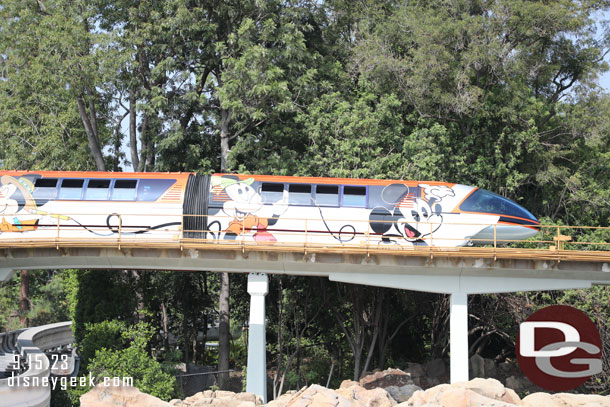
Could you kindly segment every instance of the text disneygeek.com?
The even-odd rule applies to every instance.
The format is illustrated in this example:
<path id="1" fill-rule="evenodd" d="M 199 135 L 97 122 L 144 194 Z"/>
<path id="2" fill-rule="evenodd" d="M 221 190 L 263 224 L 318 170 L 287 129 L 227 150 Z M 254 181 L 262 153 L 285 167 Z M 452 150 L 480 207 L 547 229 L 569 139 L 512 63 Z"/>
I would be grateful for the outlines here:
<path id="1" fill-rule="evenodd" d="M 70 387 L 72 388 L 79 387 L 92 387 L 101 383 L 104 387 L 117 386 L 133 386 L 133 377 L 105 377 L 98 379 L 94 377 L 89 372 L 89 376 L 73 377 L 50 377 L 46 376 L 42 377 L 12 376 L 8 378 L 8 387 L 49 387 L 53 390 L 57 389 L 66 390 Z"/>

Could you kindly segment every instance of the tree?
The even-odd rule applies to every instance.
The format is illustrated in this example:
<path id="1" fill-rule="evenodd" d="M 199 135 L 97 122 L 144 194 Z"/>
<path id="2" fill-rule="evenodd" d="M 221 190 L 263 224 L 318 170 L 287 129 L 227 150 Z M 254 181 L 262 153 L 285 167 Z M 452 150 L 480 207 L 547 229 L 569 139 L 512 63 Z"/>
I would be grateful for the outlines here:
<path id="1" fill-rule="evenodd" d="M 101 34 L 90 32 L 89 14 L 90 10 L 84 1 L 69 2 L 59 0 L 47 2 L 4 2 L 1 12 L 0 49 L 3 79 L 0 84 L 0 94 L 3 142 L 0 151 L 5 167 L 17 169 L 57 168 L 68 169 L 84 168 L 94 165 L 99 170 L 104 170 L 106 165 L 102 150 L 109 138 L 104 117 L 108 107 L 107 102 L 97 91 L 103 80 L 100 76 L 99 59 L 110 58 L 102 45 L 93 50 L 93 44 L 102 42 Z"/>

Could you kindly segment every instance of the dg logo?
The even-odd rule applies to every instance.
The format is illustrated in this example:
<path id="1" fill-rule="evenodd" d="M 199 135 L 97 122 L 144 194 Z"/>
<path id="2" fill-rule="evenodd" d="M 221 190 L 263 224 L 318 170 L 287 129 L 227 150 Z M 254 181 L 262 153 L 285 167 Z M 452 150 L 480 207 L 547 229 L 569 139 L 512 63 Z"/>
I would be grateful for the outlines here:
<path id="1" fill-rule="evenodd" d="M 522 371 L 534 384 L 545 389 L 555 391 L 564 391 L 572 389 L 584 383 L 593 375 L 600 373 L 602 369 L 601 357 L 602 345 L 599 333 L 595 325 L 586 314 L 570 306 L 558 305 L 544 308 L 531 315 L 525 322 L 521 323 L 516 345 L 518 363 Z"/>

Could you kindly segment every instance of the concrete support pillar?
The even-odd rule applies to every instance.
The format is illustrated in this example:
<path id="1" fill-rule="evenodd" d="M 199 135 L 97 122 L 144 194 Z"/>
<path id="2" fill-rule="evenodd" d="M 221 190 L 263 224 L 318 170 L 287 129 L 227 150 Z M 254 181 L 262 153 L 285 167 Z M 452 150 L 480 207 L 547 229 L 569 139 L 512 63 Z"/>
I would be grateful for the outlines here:
<path id="1" fill-rule="evenodd" d="M 0 269 L 0 282 L 8 281 L 11 279 L 15 272 L 13 269 L 1 268 Z"/>
<path id="2" fill-rule="evenodd" d="M 468 381 L 469 372 L 468 343 L 468 322 L 467 293 L 452 293 L 450 296 L 450 379 L 451 383 Z"/>
<path id="3" fill-rule="evenodd" d="M 246 391 L 256 394 L 262 397 L 263 403 L 267 403 L 266 362 L 265 312 L 265 297 L 268 292 L 268 279 L 267 274 L 261 273 L 249 273 L 248 278 L 248 292 L 251 296 L 249 325 Z"/>

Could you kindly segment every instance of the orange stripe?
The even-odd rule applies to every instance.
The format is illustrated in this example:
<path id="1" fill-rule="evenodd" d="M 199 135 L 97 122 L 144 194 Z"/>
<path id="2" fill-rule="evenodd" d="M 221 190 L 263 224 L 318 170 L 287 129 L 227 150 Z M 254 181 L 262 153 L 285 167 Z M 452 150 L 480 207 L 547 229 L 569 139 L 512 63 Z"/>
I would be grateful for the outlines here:
<path id="1" fill-rule="evenodd" d="M 219 176 L 237 176 L 241 181 L 249 178 L 253 178 L 258 181 L 303 183 L 324 184 L 360 185 L 389 185 L 395 183 L 399 183 L 414 187 L 420 183 L 424 183 L 437 186 L 442 185 L 453 187 L 456 183 L 450 183 L 434 181 L 393 180 L 369 179 L 343 178 L 317 177 L 276 176 L 268 175 L 226 174 L 218 173 L 212 175 Z"/>

